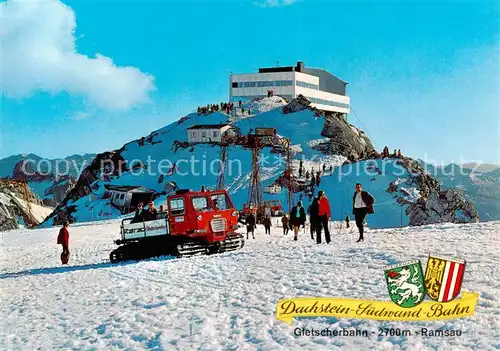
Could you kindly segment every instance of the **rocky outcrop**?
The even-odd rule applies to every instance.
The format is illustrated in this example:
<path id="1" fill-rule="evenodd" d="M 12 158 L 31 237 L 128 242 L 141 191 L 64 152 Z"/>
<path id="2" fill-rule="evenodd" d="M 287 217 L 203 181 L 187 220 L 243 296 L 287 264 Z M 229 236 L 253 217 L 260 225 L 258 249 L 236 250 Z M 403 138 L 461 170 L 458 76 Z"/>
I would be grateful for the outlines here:
<path id="1" fill-rule="evenodd" d="M 54 211 L 46 220 L 54 218 L 53 224 L 56 225 L 61 223 L 65 220 L 69 221 L 70 223 L 74 221 L 71 215 L 76 209 L 72 206 L 64 206 L 70 200 L 75 201 L 81 197 L 89 195 L 95 182 L 99 180 L 104 181 L 108 181 L 114 177 L 118 177 L 124 172 L 128 171 L 127 164 L 121 155 L 121 151 L 123 151 L 125 146 L 121 148 L 121 149 L 109 152 L 105 152 L 97 155 L 89 166 L 83 171 L 74 187 L 69 192 L 61 203 L 56 207 Z"/>
<path id="2" fill-rule="evenodd" d="M 454 189 L 441 190 L 439 181 L 435 178 L 427 173 L 418 161 L 408 158 L 396 159 L 396 163 L 406 168 L 409 174 L 409 179 L 399 179 L 390 183 L 387 191 L 394 194 L 399 204 L 407 205 L 406 212 L 409 218 L 409 224 L 413 226 L 445 222 L 458 223 L 479 222 L 479 216 L 475 205 L 464 197 L 461 193 Z M 411 194 L 408 188 L 414 188 L 418 189 L 418 194 Z"/>
<path id="3" fill-rule="evenodd" d="M 16 229 L 19 227 L 19 220 L 25 223 L 30 224 L 28 223 L 38 224 L 39 220 L 29 212 L 24 202 L 25 191 L 21 184 L 0 183 L 0 231 Z M 39 198 L 28 188 L 27 197 L 31 205 L 40 205 L 42 204 Z"/>
<path id="4" fill-rule="evenodd" d="M 24 180 L 29 182 L 33 181 L 34 182 L 53 181 L 55 177 L 55 175 L 51 173 L 42 173 L 34 169 L 32 164 L 24 160 L 18 162 L 15 166 L 12 174 L 12 178 L 18 180 Z"/>
<path id="5" fill-rule="evenodd" d="M 293 99 L 286 105 L 282 108 L 283 113 L 285 114 L 298 112 L 310 107 L 311 102 L 305 97 L 303 95 L 299 95 L 294 99 Z"/>
<path id="6" fill-rule="evenodd" d="M 47 183 L 43 186 L 44 190 L 39 190 L 38 196 L 42 197 L 43 205 L 52 207 L 56 207 L 59 203 L 63 201 L 66 196 L 76 183 L 76 181 L 71 175 L 63 175 L 59 176 L 49 172 L 39 172 L 33 168 L 32 163 L 21 160 L 15 166 L 12 175 L 12 179 L 25 181 L 32 186 L 38 183 Z"/>
<path id="7" fill-rule="evenodd" d="M 407 208 L 406 213 L 409 217 L 410 225 L 421 225 L 445 222 L 458 223 L 464 223 L 479 222 L 479 216 L 474 204 L 464 198 L 462 194 L 453 189 L 448 189 L 443 191 L 437 191 L 431 190 L 426 200 L 421 199 Z"/>
<path id="8" fill-rule="evenodd" d="M 371 156 L 375 151 L 370 139 L 364 134 L 364 132 L 347 122 L 343 114 L 335 113 L 327 113 L 325 116 L 325 124 L 323 129 L 321 135 L 329 138 L 329 141 L 321 143 L 313 147 L 315 150 L 320 151 L 326 154 L 331 154 L 344 155 L 350 162 L 365 159 Z"/>
<path id="9" fill-rule="evenodd" d="M 311 102 L 305 97 L 300 95 L 282 108 L 284 113 L 292 113 L 301 111 L 308 108 L 314 111 L 316 117 L 323 117 L 325 121 L 321 136 L 329 138 L 323 142 L 317 144 L 312 147 L 315 150 L 330 155 L 341 155 L 346 157 L 348 162 L 352 162 L 362 160 L 371 157 L 376 153 L 370 139 L 366 136 L 364 132 L 347 122 L 345 115 L 341 113 L 322 111 L 310 106 Z"/>
<path id="10" fill-rule="evenodd" d="M 42 200 L 43 204 L 51 207 L 55 207 L 64 200 L 67 194 L 73 189 L 77 182 L 73 177 L 69 176 L 61 176 L 63 177 L 56 178 L 53 183 L 45 192 L 46 197 Z"/>

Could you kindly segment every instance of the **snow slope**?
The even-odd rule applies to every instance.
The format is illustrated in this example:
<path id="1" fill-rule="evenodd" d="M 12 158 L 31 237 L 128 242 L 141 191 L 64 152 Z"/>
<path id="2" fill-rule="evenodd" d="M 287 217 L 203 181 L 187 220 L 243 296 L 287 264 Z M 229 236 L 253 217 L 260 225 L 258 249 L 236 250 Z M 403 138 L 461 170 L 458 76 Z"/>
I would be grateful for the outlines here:
<path id="1" fill-rule="evenodd" d="M 259 226 L 256 240 L 249 240 L 242 250 L 225 254 L 184 259 L 161 258 L 152 260 L 109 265 L 108 257 L 119 229 L 119 220 L 70 226 L 70 266 L 62 267 L 59 262 L 60 247 L 55 246 L 58 228 L 14 231 L 2 234 L 1 278 L 2 322 L 0 342 L 4 350 L 51 350 L 60 349 L 83 350 L 412 350 L 493 350 L 499 348 L 499 325 L 498 238 L 500 222 L 460 225 L 446 224 L 396 229 L 369 230 L 364 243 L 356 244 L 357 235 L 352 228 L 339 230 L 336 223 L 332 224 L 333 244 L 315 245 L 306 234 L 301 233 L 298 243 L 282 235 L 281 228 L 273 227 L 271 236 L 263 235 L 263 228 Z M 407 260 L 420 259 L 425 266 L 428 253 L 456 256 L 467 260 L 466 274 L 461 290 L 480 293 L 476 314 L 472 317 L 438 322 L 382 322 L 356 319 L 316 318 L 295 319 L 292 327 L 275 319 L 276 302 L 280 299 L 300 296 L 327 297 L 343 297 L 388 300 L 383 270 L 385 266 Z M 422 327 L 437 329 L 460 329 L 464 335 L 455 338 L 411 336 L 377 337 L 379 327 L 409 328 L 413 333 Z M 297 328 L 359 329 L 377 332 L 369 337 L 317 337 L 295 336 L 293 330 Z"/>
<path id="2" fill-rule="evenodd" d="M 333 176 L 323 174 L 320 186 L 334 203 L 333 219 L 344 219 L 347 212 L 351 212 L 352 197 L 355 183 L 360 182 L 377 198 L 376 211 L 382 215 L 374 217 L 372 227 L 390 227 L 406 225 L 410 222 L 406 212 L 409 203 L 414 203 L 420 196 L 415 183 L 406 172 L 400 173 L 395 164 L 384 166 L 379 158 L 371 167 L 368 161 L 356 163 L 361 172 L 348 172 L 351 165 L 342 166 L 347 157 L 341 155 L 325 154 L 318 150 L 317 146 L 325 141 L 321 134 L 325 126 L 325 118 L 309 109 L 287 114 L 281 112 L 285 102 L 277 96 L 249 103 L 245 108 L 250 108 L 256 114 L 242 118 L 236 118 L 232 123 L 245 135 L 256 128 L 265 127 L 276 128 L 279 135 L 290 138 L 295 151 L 293 163 L 294 173 L 298 177 L 299 161 L 304 160 L 304 172 L 319 171 L 324 164 L 329 175 L 330 166 L 336 171 Z M 75 193 L 82 194 L 91 188 L 97 200 L 90 200 L 87 196 L 81 197 L 75 196 L 57 210 L 69 214 L 77 221 L 89 221 L 96 216 L 87 210 L 93 206 L 92 201 L 100 201 L 104 193 L 106 184 L 119 185 L 139 185 L 162 193 L 167 182 L 174 182 L 181 188 L 200 189 L 202 185 L 215 189 L 221 148 L 217 145 L 203 144 L 185 147 L 175 147 L 187 143 L 187 129 L 194 125 L 227 123 L 229 116 L 220 112 L 215 112 L 207 115 L 190 114 L 142 139 L 129 142 L 115 152 L 126 161 L 129 170 L 140 161 L 145 167 L 125 172 L 118 176 L 112 176 L 109 180 L 100 178 L 91 184 L 86 184 Z M 225 179 L 227 188 L 236 207 L 241 209 L 248 198 L 248 189 L 251 167 L 251 151 L 231 146 L 228 150 L 228 168 Z M 273 183 L 285 171 L 285 162 L 281 155 L 273 153 L 268 149 L 264 149 L 261 156 L 262 172 L 261 183 L 263 188 Z M 287 205 L 286 189 L 277 195 L 264 194 L 264 200 L 277 199 Z M 395 193 L 386 192 L 391 182 L 398 178 L 402 178 L 402 183 Z M 160 172 L 166 173 L 176 162 L 177 173 L 167 175 L 160 182 Z M 295 200 L 302 199 L 306 207 L 311 199 L 297 192 Z M 155 200 L 157 207 L 165 202 L 165 195 Z M 382 169 L 383 174 L 374 174 L 368 168 Z M 398 196 L 409 202 L 402 206 L 397 202 Z M 345 125 L 347 129 L 360 133 L 355 127 Z M 50 219 L 43 226 L 50 226 L 54 220 Z M 97 216 L 103 220 L 110 217 Z"/>

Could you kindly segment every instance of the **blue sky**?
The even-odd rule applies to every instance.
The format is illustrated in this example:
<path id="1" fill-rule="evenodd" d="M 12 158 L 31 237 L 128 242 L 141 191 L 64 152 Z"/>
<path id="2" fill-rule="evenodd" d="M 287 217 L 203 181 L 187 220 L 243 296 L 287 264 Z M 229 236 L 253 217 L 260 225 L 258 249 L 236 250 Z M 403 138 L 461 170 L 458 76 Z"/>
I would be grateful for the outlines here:
<path id="1" fill-rule="evenodd" d="M 3 84 L 0 157 L 32 152 L 44 157 L 61 157 L 76 153 L 99 152 L 119 148 L 125 143 L 149 133 L 208 103 L 224 101 L 228 95 L 228 76 L 230 72 L 252 72 L 263 66 L 274 66 L 277 60 L 284 65 L 293 65 L 299 59 L 307 65 L 324 68 L 347 81 L 353 111 L 348 120 L 367 132 L 377 148 L 399 148 L 408 156 L 441 162 L 459 162 L 465 160 L 500 163 L 499 68 L 499 4 L 494 2 L 390 2 L 290 1 L 277 0 L 268 2 L 136 1 L 107 1 L 30 2 L 14 4 L 10 1 L 2 2 L 4 35 L 2 71 Z M 110 75 L 102 75 L 103 70 L 111 71 Z"/>

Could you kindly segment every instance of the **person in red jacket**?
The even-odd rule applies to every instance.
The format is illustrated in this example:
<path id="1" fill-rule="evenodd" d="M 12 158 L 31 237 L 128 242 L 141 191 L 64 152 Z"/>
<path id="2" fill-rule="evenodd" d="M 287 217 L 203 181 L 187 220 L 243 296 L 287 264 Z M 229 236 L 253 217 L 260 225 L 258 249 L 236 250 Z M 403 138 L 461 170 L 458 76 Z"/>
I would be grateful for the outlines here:
<path id="1" fill-rule="evenodd" d="M 63 248 L 63 252 L 61 254 L 61 260 L 62 264 L 67 264 L 69 259 L 69 233 L 67 228 L 69 227 L 69 223 L 68 221 L 64 221 L 63 226 L 60 230 L 59 233 L 57 240 L 57 244 L 61 244 Z"/>
<path id="2" fill-rule="evenodd" d="M 329 202 L 323 190 L 318 190 L 318 213 L 316 226 L 317 236 L 317 243 L 320 244 L 321 242 L 321 234 L 322 228 L 324 228 L 325 234 L 325 239 L 326 243 L 330 243 L 331 239 L 330 234 L 328 227 L 328 222 L 331 217 L 331 211 Z"/>

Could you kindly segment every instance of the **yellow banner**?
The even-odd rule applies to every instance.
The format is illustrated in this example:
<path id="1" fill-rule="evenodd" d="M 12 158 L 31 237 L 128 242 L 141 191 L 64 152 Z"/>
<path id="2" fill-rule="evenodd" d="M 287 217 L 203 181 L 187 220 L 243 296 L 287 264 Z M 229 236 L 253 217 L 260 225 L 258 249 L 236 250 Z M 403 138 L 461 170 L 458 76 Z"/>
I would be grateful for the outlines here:
<path id="1" fill-rule="evenodd" d="M 423 302 L 412 308 L 403 308 L 391 301 L 376 301 L 357 299 L 335 298 L 297 298 L 282 300 L 278 301 L 276 313 L 277 319 L 282 321 L 291 325 L 294 317 L 323 317 L 356 318 L 379 320 L 417 321 L 450 319 L 467 317 L 474 314 L 478 297 L 478 293 L 463 292 L 462 297 L 446 303 L 432 302 Z"/>

